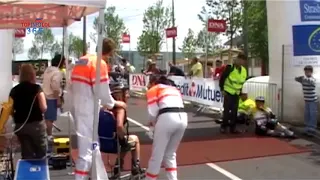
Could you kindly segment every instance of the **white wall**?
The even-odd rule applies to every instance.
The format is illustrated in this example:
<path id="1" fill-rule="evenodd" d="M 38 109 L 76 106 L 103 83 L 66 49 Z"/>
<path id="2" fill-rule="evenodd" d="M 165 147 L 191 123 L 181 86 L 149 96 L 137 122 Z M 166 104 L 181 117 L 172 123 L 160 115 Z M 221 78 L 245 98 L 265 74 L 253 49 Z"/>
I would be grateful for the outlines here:
<path id="1" fill-rule="evenodd" d="M 290 63 L 293 57 L 292 46 L 293 42 L 292 31 L 292 25 L 315 24 L 319 24 L 320 22 L 301 22 L 300 13 L 300 4 L 299 0 L 293 1 L 286 1 L 282 0 L 277 1 L 273 0 L 267 0 L 268 26 L 269 54 L 269 65 L 270 81 L 277 84 L 279 88 L 281 87 L 282 67 L 282 45 L 285 44 L 284 73 L 284 120 L 296 123 L 302 124 L 303 122 L 304 103 L 302 95 L 302 90 L 300 85 L 293 80 L 295 76 L 303 75 L 303 67 L 295 67 Z M 315 71 L 320 73 L 320 68 L 316 66 Z"/>
<path id="2" fill-rule="evenodd" d="M 12 87 L 12 52 L 13 34 L 13 30 L 0 30 L 0 52 L 1 56 L 0 71 L 0 87 L 1 91 L 0 96 L 0 103 L 8 100 L 8 96 L 10 91 Z"/>

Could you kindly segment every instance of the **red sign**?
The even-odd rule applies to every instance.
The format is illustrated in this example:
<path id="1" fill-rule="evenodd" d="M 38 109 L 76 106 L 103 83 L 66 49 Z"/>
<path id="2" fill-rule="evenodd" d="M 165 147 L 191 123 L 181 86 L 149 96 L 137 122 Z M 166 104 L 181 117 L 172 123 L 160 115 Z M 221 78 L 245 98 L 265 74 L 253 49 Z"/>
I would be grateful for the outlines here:
<path id="1" fill-rule="evenodd" d="M 15 38 L 22 38 L 26 36 L 26 30 L 24 29 L 15 29 Z"/>
<path id="2" fill-rule="evenodd" d="M 123 34 L 122 37 L 122 43 L 130 43 L 130 35 L 127 34 Z"/>
<path id="3" fill-rule="evenodd" d="M 145 75 L 141 74 L 133 74 L 131 77 L 131 82 L 130 80 L 132 87 L 145 87 L 147 86 L 146 82 Z"/>
<path id="4" fill-rule="evenodd" d="M 209 19 L 208 22 L 208 26 L 207 24 L 208 28 L 208 32 L 225 32 L 227 28 L 226 22 L 225 20 L 221 20 Z"/>
<path id="5" fill-rule="evenodd" d="M 171 27 L 173 28 L 167 28 L 166 31 L 166 38 L 172 38 L 177 37 L 177 28 L 175 27 Z"/>

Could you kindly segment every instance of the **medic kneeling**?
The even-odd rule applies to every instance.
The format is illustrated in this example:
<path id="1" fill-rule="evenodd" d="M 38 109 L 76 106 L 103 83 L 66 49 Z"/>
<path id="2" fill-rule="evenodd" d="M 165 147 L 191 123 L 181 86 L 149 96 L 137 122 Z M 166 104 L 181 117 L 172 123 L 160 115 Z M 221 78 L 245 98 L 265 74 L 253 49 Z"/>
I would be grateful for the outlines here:
<path id="1" fill-rule="evenodd" d="M 276 117 L 272 112 L 270 108 L 265 106 L 265 98 L 261 96 L 258 96 L 255 100 L 256 103 L 256 107 L 252 109 L 252 117 L 256 125 L 255 130 L 256 135 L 268 136 L 285 137 L 289 137 L 293 138 L 294 137 L 294 133 L 284 126 L 277 121 Z"/>

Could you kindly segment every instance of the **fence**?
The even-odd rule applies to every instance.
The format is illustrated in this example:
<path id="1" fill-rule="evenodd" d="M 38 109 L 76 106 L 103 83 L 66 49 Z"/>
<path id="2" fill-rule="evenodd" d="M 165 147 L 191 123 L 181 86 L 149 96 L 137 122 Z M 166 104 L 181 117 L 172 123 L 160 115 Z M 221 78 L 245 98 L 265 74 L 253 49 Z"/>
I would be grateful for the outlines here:
<path id="1" fill-rule="evenodd" d="M 218 82 L 211 79 L 199 78 L 192 78 L 192 79 L 179 76 L 171 76 L 170 79 L 174 81 L 177 86 L 180 90 L 184 100 L 197 104 L 201 105 L 203 107 L 209 108 L 218 111 L 222 111 L 223 97 L 219 87 Z M 275 113 L 280 114 L 279 109 L 279 94 L 278 90 L 277 85 L 269 82 L 268 76 L 265 76 L 265 79 L 253 78 L 247 81 L 244 86 L 248 92 L 249 97 L 253 99 L 258 96 L 264 96 L 266 99 L 266 103 Z M 129 86 L 131 91 L 141 92 L 142 93 L 146 91 L 149 79 L 147 75 L 141 74 L 129 74 Z"/>

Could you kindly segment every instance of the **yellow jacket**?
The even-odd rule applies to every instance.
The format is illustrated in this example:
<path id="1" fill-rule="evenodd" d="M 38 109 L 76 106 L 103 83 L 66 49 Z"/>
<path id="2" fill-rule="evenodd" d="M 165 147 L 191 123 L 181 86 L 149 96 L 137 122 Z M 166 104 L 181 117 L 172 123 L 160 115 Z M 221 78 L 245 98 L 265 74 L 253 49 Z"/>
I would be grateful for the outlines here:
<path id="1" fill-rule="evenodd" d="M 241 100 L 241 97 L 239 101 L 238 112 L 248 114 L 250 114 L 251 110 L 255 108 L 256 106 L 255 101 L 251 100 L 253 99 L 248 98 L 244 101 Z"/>

